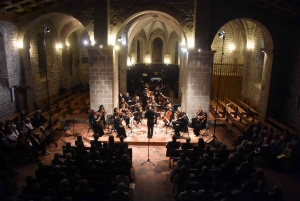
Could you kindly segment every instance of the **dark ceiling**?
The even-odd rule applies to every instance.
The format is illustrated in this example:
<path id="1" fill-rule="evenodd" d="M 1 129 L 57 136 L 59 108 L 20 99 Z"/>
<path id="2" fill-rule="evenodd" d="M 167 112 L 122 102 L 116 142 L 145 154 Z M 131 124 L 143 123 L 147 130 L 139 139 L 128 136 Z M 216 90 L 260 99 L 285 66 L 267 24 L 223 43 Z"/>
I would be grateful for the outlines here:
<path id="1" fill-rule="evenodd" d="M 0 0 L 0 19 L 6 19 L 15 20 L 16 18 L 23 17 L 39 10 L 41 10 L 47 7 L 53 6 L 68 0 Z M 284 17 L 292 19 L 299 18 L 300 16 L 300 0 L 250 0 L 251 3 L 255 5 L 260 9 L 267 10 L 272 13 L 278 14 Z M 83 0 L 77 0 L 80 1 L 85 1 Z"/>

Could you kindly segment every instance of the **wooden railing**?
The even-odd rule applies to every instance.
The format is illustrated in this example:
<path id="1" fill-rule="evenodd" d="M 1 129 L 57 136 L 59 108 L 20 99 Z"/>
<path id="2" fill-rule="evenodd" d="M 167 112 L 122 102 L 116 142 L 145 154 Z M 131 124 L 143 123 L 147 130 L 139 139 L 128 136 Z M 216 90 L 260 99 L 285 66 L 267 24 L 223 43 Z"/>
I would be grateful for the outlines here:
<path id="1" fill-rule="evenodd" d="M 220 75 L 220 67 L 221 69 L 221 75 L 241 76 L 243 75 L 243 64 L 227 63 L 222 63 L 224 64 L 218 63 L 214 63 L 213 66 L 213 75 Z"/>

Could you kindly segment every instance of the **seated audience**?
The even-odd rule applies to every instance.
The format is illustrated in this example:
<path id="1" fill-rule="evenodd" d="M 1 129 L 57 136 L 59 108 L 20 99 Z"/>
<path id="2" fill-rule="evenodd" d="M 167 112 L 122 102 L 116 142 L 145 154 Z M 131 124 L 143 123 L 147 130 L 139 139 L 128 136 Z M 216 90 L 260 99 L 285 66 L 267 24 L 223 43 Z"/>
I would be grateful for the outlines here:
<path id="1" fill-rule="evenodd" d="M 198 194 L 197 193 L 196 191 L 192 190 L 191 186 L 189 182 L 186 182 L 185 185 L 185 191 L 181 192 L 178 197 L 178 200 L 181 201 L 196 201 L 197 199 Z"/>
<path id="2" fill-rule="evenodd" d="M 92 146 L 94 144 L 97 148 L 101 148 L 102 146 L 102 142 L 98 141 L 99 137 L 99 135 L 98 134 L 94 134 L 94 140 L 91 140 L 90 143 Z"/>
<path id="3" fill-rule="evenodd" d="M 191 142 L 191 138 L 189 136 L 187 137 L 186 138 L 186 143 L 182 143 L 181 148 L 182 149 L 184 150 L 189 149 L 193 149 L 193 144 L 189 143 Z"/>
<path id="4" fill-rule="evenodd" d="M 118 184 L 118 189 L 117 191 L 113 191 L 110 195 L 110 200 L 113 201 L 120 201 L 120 200 L 124 201 L 128 201 L 130 200 L 130 196 L 129 195 L 126 191 L 126 189 L 125 184 L 121 182 L 121 183 Z"/>
<path id="5" fill-rule="evenodd" d="M 180 142 L 177 142 L 177 138 L 174 134 L 172 137 L 172 141 L 168 142 L 166 146 L 167 150 L 166 148 L 166 156 L 169 157 L 170 155 L 170 151 L 174 149 L 178 149 L 180 146 Z"/>
<path id="6" fill-rule="evenodd" d="M 126 188 L 126 190 L 129 186 L 129 182 L 130 182 L 129 178 L 126 174 L 126 169 L 125 167 L 121 167 L 120 172 L 120 174 L 116 176 L 116 181 L 118 184 L 122 182 L 123 182 Z"/>
<path id="7" fill-rule="evenodd" d="M 120 136 L 119 141 L 120 139 L 120 143 L 116 144 L 119 146 L 123 144 L 125 149 L 129 148 L 128 147 L 128 143 L 125 143 L 124 140 L 125 139 L 124 136 Z"/>
<path id="8" fill-rule="evenodd" d="M 60 159 L 60 154 L 59 153 L 55 153 L 54 155 L 54 159 L 51 161 L 51 165 L 54 166 L 59 165 L 59 166 L 63 165 L 63 161 L 60 160 L 59 157 Z"/>
<path id="9" fill-rule="evenodd" d="M 71 143 L 69 141 L 68 143 L 67 141 L 66 146 L 63 150 L 63 154 L 66 155 L 67 153 L 71 153 L 73 157 L 74 156 L 76 155 L 76 154 L 75 150 L 71 147 Z"/>

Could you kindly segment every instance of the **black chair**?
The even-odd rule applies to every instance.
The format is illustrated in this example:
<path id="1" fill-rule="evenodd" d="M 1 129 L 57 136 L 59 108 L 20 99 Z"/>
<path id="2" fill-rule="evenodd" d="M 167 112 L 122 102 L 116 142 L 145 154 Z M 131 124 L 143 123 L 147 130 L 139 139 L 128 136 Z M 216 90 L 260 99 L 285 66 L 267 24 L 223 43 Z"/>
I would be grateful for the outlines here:
<path id="1" fill-rule="evenodd" d="M 86 138 L 88 135 L 90 130 L 92 130 L 93 134 L 94 132 L 94 131 L 91 124 L 89 120 L 86 121 L 88 125 L 88 130 L 87 131 Z"/>
<path id="2" fill-rule="evenodd" d="M 210 121 L 209 119 L 206 123 L 206 124 L 205 128 L 202 128 L 200 131 L 200 136 L 208 136 L 206 135 L 210 136 L 210 127 L 212 123 L 211 119 Z M 205 131 L 202 135 L 201 132 L 203 129 L 204 129 L 205 129 Z"/>
<path id="3" fill-rule="evenodd" d="M 74 133 L 74 118 L 71 120 L 65 120 L 67 121 L 61 120 L 59 121 L 61 125 L 61 133 L 64 131 L 67 138 L 68 136 L 66 133 L 66 131 L 70 131 L 72 136 L 76 135 Z M 72 130 L 73 127 L 73 132 Z"/>

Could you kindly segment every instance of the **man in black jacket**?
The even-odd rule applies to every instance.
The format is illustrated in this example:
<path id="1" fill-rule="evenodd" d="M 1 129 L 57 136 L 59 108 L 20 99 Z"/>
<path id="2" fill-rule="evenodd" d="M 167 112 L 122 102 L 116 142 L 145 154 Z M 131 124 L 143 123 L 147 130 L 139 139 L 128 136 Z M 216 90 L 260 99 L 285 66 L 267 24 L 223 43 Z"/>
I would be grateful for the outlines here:
<path id="1" fill-rule="evenodd" d="M 153 136 L 154 123 L 157 117 L 155 112 L 153 110 L 154 107 L 151 108 L 151 109 L 148 107 L 147 107 L 145 115 L 145 118 L 147 118 L 148 135 L 148 138 L 152 138 Z"/>

